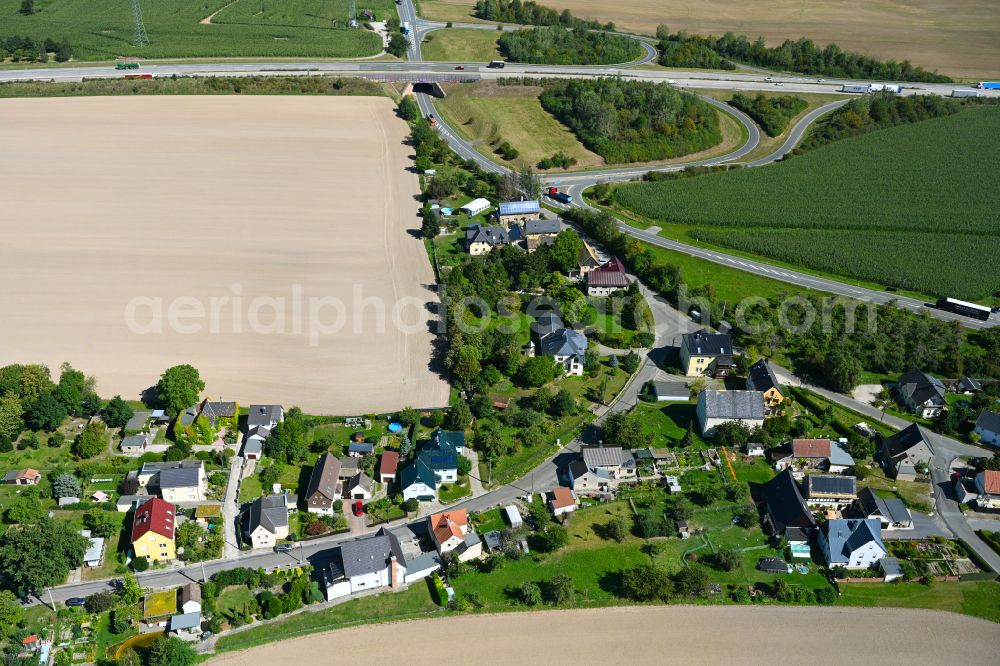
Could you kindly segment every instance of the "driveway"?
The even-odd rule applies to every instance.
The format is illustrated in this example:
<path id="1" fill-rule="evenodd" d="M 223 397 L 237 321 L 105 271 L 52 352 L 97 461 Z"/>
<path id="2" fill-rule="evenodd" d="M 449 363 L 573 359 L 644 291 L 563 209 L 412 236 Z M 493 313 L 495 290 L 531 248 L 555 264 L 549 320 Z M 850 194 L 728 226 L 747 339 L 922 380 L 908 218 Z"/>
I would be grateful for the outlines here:
<path id="1" fill-rule="evenodd" d="M 224 541 L 223 558 L 228 559 L 237 557 L 240 553 L 237 537 L 237 528 L 239 511 L 238 492 L 244 460 L 239 456 L 234 456 L 231 460 L 228 480 L 222 506 L 223 533 Z"/>

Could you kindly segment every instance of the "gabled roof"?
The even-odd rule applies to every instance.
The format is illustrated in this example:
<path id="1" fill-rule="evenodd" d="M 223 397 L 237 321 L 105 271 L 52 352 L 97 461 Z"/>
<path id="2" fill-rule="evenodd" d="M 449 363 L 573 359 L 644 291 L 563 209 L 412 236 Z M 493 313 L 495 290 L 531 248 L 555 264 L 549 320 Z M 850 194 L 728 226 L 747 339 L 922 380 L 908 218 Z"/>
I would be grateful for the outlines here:
<path id="1" fill-rule="evenodd" d="M 984 410 L 977 419 L 975 427 L 985 431 L 996 433 L 1000 433 L 1000 413 L 997 413 Z"/>
<path id="2" fill-rule="evenodd" d="M 430 449 L 432 450 L 422 450 L 418 455 L 418 460 L 432 470 L 448 470 L 457 469 L 458 463 L 458 455 L 453 451 Z"/>
<path id="3" fill-rule="evenodd" d="M 563 328 L 564 326 L 559 316 L 553 312 L 545 312 L 536 316 L 536 321 L 530 325 L 530 329 L 535 336 L 542 338 Z"/>
<path id="4" fill-rule="evenodd" d="M 881 539 L 881 526 L 878 519 L 834 519 L 828 521 L 823 527 L 829 546 L 830 565 L 848 562 L 851 554 L 869 543 L 874 541 L 885 553 L 886 549 Z"/>
<path id="5" fill-rule="evenodd" d="M 563 486 L 557 486 L 552 492 L 552 504 L 555 509 L 565 508 L 576 505 L 576 499 L 571 489 Z"/>
<path id="6" fill-rule="evenodd" d="M 596 268 L 601 265 L 596 252 L 592 246 L 584 240 L 578 258 L 578 263 L 581 268 Z"/>
<path id="7" fill-rule="evenodd" d="M 583 360 L 588 344 L 586 336 L 581 332 L 566 327 L 541 338 L 541 354 L 548 356 L 554 356 L 577 357 Z"/>
<path id="8" fill-rule="evenodd" d="M 932 454 L 936 453 L 930 439 L 930 434 L 923 427 L 918 424 L 912 424 L 903 430 L 887 438 L 883 442 L 884 449 L 890 458 L 895 458 L 905 453 L 914 447 L 922 443 L 926 445 Z"/>
<path id="9" fill-rule="evenodd" d="M 580 449 L 582 454 L 583 460 L 589 469 L 600 467 L 609 467 L 620 466 L 624 463 L 625 457 L 622 447 L 585 446 Z"/>
<path id="10" fill-rule="evenodd" d="M 344 574 L 349 578 L 364 575 L 385 569 L 394 555 L 390 537 L 386 534 L 379 534 L 374 536 L 362 538 L 357 540 L 344 543 L 340 548 Z"/>
<path id="11" fill-rule="evenodd" d="M 463 527 L 468 528 L 468 512 L 464 509 L 460 509 L 440 513 L 430 516 L 428 520 L 435 543 L 440 546 L 451 538 L 456 537 L 460 539 L 464 539 L 464 534 Z"/>
<path id="12" fill-rule="evenodd" d="M 498 208 L 498 212 L 500 216 L 511 215 L 536 214 L 540 212 L 540 204 L 538 200 L 528 200 L 526 201 L 516 201 L 500 202 Z"/>
<path id="13" fill-rule="evenodd" d="M 120 448 L 124 449 L 129 448 L 145 448 L 149 443 L 147 435 L 138 434 L 140 435 L 132 435 L 124 438 L 121 443 Z"/>
<path id="14" fill-rule="evenodd" d="M 27 469 L 12 470 L 5 475 L 5 481 L 11 482 L 22 479 L 29 480 L 36 480 L 41 477 L 41 473 L 37 470 L 30 468 L 25 468 Z"/>
<path id="15" fill-rule="evenodd" d="M 418 456 L 417 460 L 403 469 L 400 476 L 400 481 L 401 489 L 405 489 L 419 482 L 432 489 L 436 489 L 437 483 L 437 478 L 432 469 L 422 460 Z"/>
<path id="16" fill-rule="evenodd" d="M 131 535 L 132 544 L 147 533 L 152 532 L 172 540 L 174 537 L 176 509 L 174 505 L 159 498 L 154 497 L 136 508 L 133 519 L 133 525 Z"/>
<path id="17" fill-rule="evenodd" d="M 148 419 L 151 418 L 151 411 L 135 411 L 125 426 L 126 431 L 140 430 L 144 428 Z"/>
<path id="18" fill-rule="evenodd" d="M 190 613 L 175 615 L 170 618 L 169 623 L 171 632 L 184 629 L 194 629 L 200 626 L 202 619 L 200 611 Z"/>
<path id="19" fill-rule="evenodd" d="M 399 453 L 395 451 L 387 451 L 382 452 L 379 471 L 380 475 L 396 475 L 399 459 Z"/>
<path id="20" fill-rule="evenodd" d="M 461 431 L 447 431 L 437 427 L 431 434 L 430 438 L 429 445 L 424 447 L 425 450 L 432 449 L 457 452 L 460 448 L 464 449 L 466 442 L 465 432 Z"/>
<path id="21" fill-rule="evenodd" d="M 912 369 L 900 377 L 899 384 L 899 391 L 904 395 L 909 397 L 915 404 L 919 405 L 929 401 L 938 404 L 944 404 L 946 390 L 941 380 L 933 377 L 917 369 Z"/>
<path id="22" fill-rule="evenodd" d="M 781 387 L 776 376 L 768 363 L 765 359 L 761 359 L 752 365 L 748 373 L 747 385 L 754 390 L 765 392 L 773 388 L 781 392 Z"/>
<path id="23" fill-rule="evenodd" d="M 498 226 L 484 226 L 476 224 L 477 225 L 471 225 L 467 228 L 465 237 L 467 244 L 478 243 L 485 243 L 492 246 L 505 244 L 509 244 L 510 240 L 508 232 L 505 228 Z"/>
<path id="24" fill-rule="evenodd" d="M 181 587 L 181 603 L 182 605 L 192 601 L 201 603 L 202 597 L 202 590 L 200 584 L 193 582 L 191 582 Z"/>
<path id="25" fill-rule="evenodd" d="M 562 228 L 559 219 L 547 219 L 545 220 L 530 220 L 525 222 L 525 235 L 548 234 L 558 234 Z"/>
<path id="26" fill-rule="evenodd" d="M 787 528 L 795 528 L 810 529 L 816 526 L 815 521 L 803 498 L 790 469 L 785 469 L 771 480 L 754 488 L 757 501 L 763 505 L 771 525 L 775 533 L 784 534 Z"/>
<path id="27" fill-rule="evenodd" d="M 829 458 L 831 454 L 831 443 L 829 439 L 792 439 L 792 456 L 798 458 Z"/>
<path id="28" fill-rule="evenodd" d="M 162 470 L 159 474 L 159 486 L 161 489 L 174 488 L 183 488 L 198 487 L 200 484 L 200 467 L 182 467 Z"/>
<path id="29" fill-rule="evenodd" d="M 247 427 L 248 431 L 256 427 L 269 427 L 281 421 L 283 416 L 283 407 L 280 405 L 273 404 L 271 405 L 251 405 L 247 415 Z"/>
<path id="30" fill-rule="evenodd" d="M 764 410 L 763 393 L 756 391 L 728 391 L 706 390 L 699 395 L 699 401 L 704 401 L 706 418 L 712 419 L 735 420 L 763 420 L 765 415 Z"/>
<path id="31" fill-rule="evenodd" d="M 349 445 L 349 453 L 355 453 L 370 454 L 374 452 L 374 444 L 370 442 L 351 442 Z"/>
<path id="32" fill-rule="evenodd" d="M 731 336 L 727 334 L 718 334 L 705 329 L 701 329 L 693 333 L 682 335 L 682 346 L 686 347 L 691 356 L 717 356 L 725 354 L 732 354 L 733 348 Z"/>
<path id="33" fill-rule="evenodd" d="M 374 492 L 374 481 L 363 472 L 359 472 L 350 479 L 347 486 L 349 490 L 352 490 L 360 487 L 370 493 Z"/>
<path id="34" fill-rule="evenodd" d="M 317 493 L 331 501 L 337 499 L 338 495 L 339 477 L 341 461 L 328 452 L 318 459 L 312 471 L 306 493 L 306 499 L 312 498 Z"/>
<path id="35" fill-rule="evenodd" d="M 571 478 L 576 479 L 583 477 L 589 470 L 586 463 L 581 459 L 573 459 L 568 466 L 568 470 Z"/>
<path id="36" fill-rule="evenodd" d="M 963 390 L 974 391 L 978 391 L 982 390 L 981 384 L 976 380 L 972 378 L 968 377 L 964 377 L 960 379 L 958 384 Z"/>
<path id="37" fill-rule="evenodd" d="M 221 418 L 231 418 L 236 416 L 236 402 L 213 402 L 206 399 L 202 404 L 201 411 L 201 415 L 206 417 L 213 426 L 216 425 Z"/>
<path id="38" fill-rule="evenodd" d="M 839 442 L 831 441 L 830 454 L 828 459 L 831 466 L 841 466 L 845 467 L 852 466 L 856 463 L 853 458 L 846 449 L 844 445 Z"/>
<path id="39" fill-rule="evenodd" d="M 612 257 L 608 262 L 594 269 L 587 274 L 587 286 L 608 287 L 626 287 L 630 284 L 622 263 L 618 257 Z"/>
<path id="40" fill-rule="evenodd" d="M 856 478 L 852 476 L 828 475 L 808 475 L 806 478 L 806 495 L 812 497 L 819 495 L 834 495 L 842 497 L 855 497 L 857 492 L 856 487 Z"/>
<path id="41" fill-rule="evenodd" d="M 992 495 L 1000 495 L 1000 471 L 990 470 L 985 470 L 977 475 L 976 484 L 981 493 Z"/>
<path id="42" fill-rule="evenodd" d="M 139 472 L 139 475 L 154 475 L 162 472 L 166 470 L 181 469 L 198 469 L 204 467 L 204 462 L 200 460 L 185 460 L 181 461 L 144 462 Z"/>
<path id="43" fill-rule="evenodd" d="M 287 497 L 283 495 L 271 495 L 263 497 L 259 497 L 252 502 L 248 514 L 248 531 L 252 532 L 259 526 L 276 535 L 279 528 L 288 527 L 288 510 Z"/>

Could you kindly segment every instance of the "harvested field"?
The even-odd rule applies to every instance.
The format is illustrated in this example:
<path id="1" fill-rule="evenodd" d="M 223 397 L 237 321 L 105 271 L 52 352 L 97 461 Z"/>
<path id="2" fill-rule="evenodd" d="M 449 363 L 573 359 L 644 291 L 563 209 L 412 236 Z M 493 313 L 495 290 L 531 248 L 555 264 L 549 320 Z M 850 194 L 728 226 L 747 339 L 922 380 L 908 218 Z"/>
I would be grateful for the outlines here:
<path id="1" fill-rule="evenodd" d="M 693 33 L 721 35 L 728 31 L 747 34 L 751 39 L 764 35 L 769 44 L 778 44 L 785 39 L 810 38 L 822 46 L 833 40 L 844 49 L 898 61 L 906 59 L 931 71 L 936 70 L 948 75 L 981 78 L 997 74 L 1000 61 L 1000 4 L 975 0 L 919 0 L 859 2 L 855 0 L 808 1 L 788 0 L 761 0 L 753 3 L 716 0 L 694 3 L 654 0 L 631 0 L 621 3 L 609 3 L 602 0 L 548 0 L 540 4 L 561 10 L 567 8 L 580 17 L 614 22 L 619 29 L 653 34 L 657 25 L 664 22 L 672 31 L 685 30 Z M 462 4 L 470 11 L 476 0 L 436 0 L 420 4 L 428 17 L 459 21 Z"/>
<path id="2" fill-rule="evenodd" d="M 413 664 L 438 664 L 440 655 L 409 648 L 437 631 L 463 637 L 464 661 L 471 664 L 521 663 L 530 664 L 588 664 L 597 661 L 595 649 L 600 652 L 599 662 L 611 664 L 664 663 L 667 654 L 671 663 L 774 663 L 775 629 L 808 638 L 781 644 L 782 661 L 814 661 L 819 654 L 823 663 L 851 664 L 867 658 L 875 644 L 879 654 L 892 655 L 892 663 L 937 664 L 960 652 L 963 664 L 995 664 L 995 645 L 1000 636 L 1000 626 L 956 614 L 904 609 L 790 607 L 648 606 L 483 615 L 470 615 L 393 624 L 391 644 L 384 640 L 387 628 L 375 624 L 289 640 L 216 657 L 206 662 L 215 666 L 307 662 L 313 655 L 349 652 L 359 660 L 380 663 L 399 657 Z M 581 637 L 601 635 L 600 646 Z"/>
<path id="3" fill-rule="evenodd" d="M 428 324 L 433 275 L 421 242 L 409 232 L 417 227 L 418 181 L 410 167 L 406 124 L 395 118 L 391 99 L 372 97 L 175 97 L 0 99 L 0 197 L 4 202 L 4 235 L 0 245 L 0 280 L 6 287 L 0 297 L 0 364 L 42 362 L 55 369 L 65 360 L 97 377 L 99 393 L 135 398 L 169 366 L 188 362 L 199 368 L 210 396 L 232 400 L 278 402 L 321 414 L 351 414 L 393 410 L 408 405 L 439 406 L 447 403 L 448 385 L 429 369 L 432 338 Z"/>

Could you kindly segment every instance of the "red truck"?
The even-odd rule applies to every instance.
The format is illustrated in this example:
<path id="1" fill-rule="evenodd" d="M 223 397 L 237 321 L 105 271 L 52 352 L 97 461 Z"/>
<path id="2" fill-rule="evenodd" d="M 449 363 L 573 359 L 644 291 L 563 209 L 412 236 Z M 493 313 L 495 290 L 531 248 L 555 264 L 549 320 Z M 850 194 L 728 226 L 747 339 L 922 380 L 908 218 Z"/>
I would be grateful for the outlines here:
<path id="1" fill-rule="evenodd" d="M 562 203 L 567 204 L 571 203 L 572 197 L 566 193 L 562 193 L 555 187 L 549 187 L 547 191 L 548 196 L 553 199 L 557 201 Z"/>

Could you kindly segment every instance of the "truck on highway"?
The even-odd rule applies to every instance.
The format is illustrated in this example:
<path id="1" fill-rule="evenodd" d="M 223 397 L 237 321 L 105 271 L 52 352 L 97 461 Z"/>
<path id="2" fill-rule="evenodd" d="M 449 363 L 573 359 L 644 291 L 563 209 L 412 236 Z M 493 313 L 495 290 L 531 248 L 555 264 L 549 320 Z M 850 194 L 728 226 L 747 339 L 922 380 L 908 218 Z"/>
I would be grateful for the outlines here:
<path id="1" fill-rule="evenodd" d="M 120 61 L 116 63 L 116 70 L 134 70 L 139 69 L 139 63 L 130 61 Z"/>
<path id="2" fill-rule="evenodd" d="M 505 62 L 501 60 L 492 60 L 486 67 L 491 68 L 503 69 L 505 66 Z"/>
<path id="3" fill-rule="evenodd" d="M 550 187 L 547 191 L 547 195 L 551 198 L 561 203 L 568 204 L 572 202 L 572 198 L 569 194 L 561 192 L 555 187 Z"/>
<path id="4" fill-rule="evenodd" d="M 871 84 L 869 87 L 869 92 L 879 92 L 883 91 L 892 92 L 897 94 L 901 93 L 903 89 L 902 86 L 891 84 Z"/>
<path id="5" fill-rule="evenodd" d="M 951 298 L 939 298 L 936 304 L 936 308 L 983 321 L 987 321 L 991 314 L 991 309 L 981 305 Z"/>
<path id="6" fill-rule="evenodd" d="M 979 82 L 976 87 L 979 89 L 994 90 L 1000 90 L 1000 82 Z"/>
<path id="7" fill-rule="evenodd" d="M 862 85 L 844 84 L 841 89 L 841 92 L 852 93 L 856 93 L 867 94 L 870 90 L 870 86 L 866 84 Z"/>
<path id="8" fill-rule="evenodd" d="M 966 89 L 954 89 L 951 93 L 951 97 L 956 98 L 979 97 L 982 95 L 978 90 Z"/>

